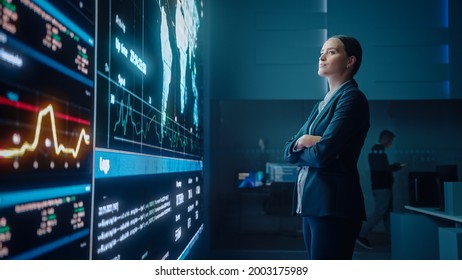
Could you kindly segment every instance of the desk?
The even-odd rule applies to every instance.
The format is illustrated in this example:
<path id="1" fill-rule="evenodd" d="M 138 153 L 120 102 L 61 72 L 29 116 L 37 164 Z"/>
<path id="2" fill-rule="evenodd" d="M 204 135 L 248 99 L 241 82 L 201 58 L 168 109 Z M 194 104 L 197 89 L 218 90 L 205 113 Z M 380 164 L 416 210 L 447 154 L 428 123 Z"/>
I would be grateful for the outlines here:
<path id="1" fill-rule="evenodd" d="M 449 215 L 442 211 L 436 208 L 422 207 L 416 207 L 405 205 L 405 209 L 436 217 L 452 221 L 454 221 L 456 227 L 462 227 L 462 216 L 457 216 Z"/>
<path id="2" fill-rule="evenodd" d="M 462 259 L 462 216 L 457 216 L 449 215 L 435 208 L 421 207 L 405 206 L 406 212 L 398 213 L 395 212 L 391 213 L 391 243 L 392 259 L 411 259 L 415 260 L 424 259 L 428 260 L 447 259 Z"/>

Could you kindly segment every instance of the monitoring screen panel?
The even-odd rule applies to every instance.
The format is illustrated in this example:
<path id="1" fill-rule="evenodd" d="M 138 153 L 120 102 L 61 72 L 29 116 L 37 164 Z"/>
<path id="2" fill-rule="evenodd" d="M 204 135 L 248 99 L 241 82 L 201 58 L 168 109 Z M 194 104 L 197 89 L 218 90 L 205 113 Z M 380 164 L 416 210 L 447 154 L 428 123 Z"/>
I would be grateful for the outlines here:
<path id="1" fill-rule="evenodd" d="M 0 259 L 184 259 L 203 229 L 202 93 L 201 36 L 202 3 L 193 0 L 157 1 L 140 0 L 124 1 L 51 1 L 5 0 L 0 3 L 0 209 Z"/>

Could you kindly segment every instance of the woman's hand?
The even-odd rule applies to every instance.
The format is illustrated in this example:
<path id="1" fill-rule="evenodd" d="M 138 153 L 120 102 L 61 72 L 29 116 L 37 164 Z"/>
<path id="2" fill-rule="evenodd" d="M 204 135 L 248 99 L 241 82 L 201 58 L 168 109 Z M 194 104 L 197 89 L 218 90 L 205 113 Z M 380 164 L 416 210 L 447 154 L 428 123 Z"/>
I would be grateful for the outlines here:
<path id="1" fill-rule="evenodd" d="M 318 136 L 306 134 L 302 136 L 297 140 L 295 147 L 296 150 L 299 150 L 304 148 L 308 148 L 314 145 L 320 141 L 321 140 L 321 136 Z"/>

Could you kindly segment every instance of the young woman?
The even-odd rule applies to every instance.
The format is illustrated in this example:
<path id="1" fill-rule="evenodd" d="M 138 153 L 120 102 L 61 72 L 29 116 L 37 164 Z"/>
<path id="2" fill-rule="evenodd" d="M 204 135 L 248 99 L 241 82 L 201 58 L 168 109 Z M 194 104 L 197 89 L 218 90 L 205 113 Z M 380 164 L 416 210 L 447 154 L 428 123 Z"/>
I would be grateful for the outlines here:
<path id="1" fill-rule="evenodd" d="M 309 259 L 352 259 L 356 239 L 360 231 L 362 221 L 366 219 L 364 201 L 357 166 L 357 162 L 369 128 L 369 109 L 368 102 L 364 94 L 359 89 L 354 77 L 360 67 L 362 58 L 362 49 L 360 44 L 354 37 L 339 35 L 329 38 L 324 44 L 320 52 L 318 75 L 327 78 L 329 89 L 322 101 L 316 105 L 305 124 L 301 128 L 286 144 L 284 150 L 284 156 L 287 161 L 299 165 L 300 169 L 294 195 L 294 213 L 302 215 L 304 239 Z"/>

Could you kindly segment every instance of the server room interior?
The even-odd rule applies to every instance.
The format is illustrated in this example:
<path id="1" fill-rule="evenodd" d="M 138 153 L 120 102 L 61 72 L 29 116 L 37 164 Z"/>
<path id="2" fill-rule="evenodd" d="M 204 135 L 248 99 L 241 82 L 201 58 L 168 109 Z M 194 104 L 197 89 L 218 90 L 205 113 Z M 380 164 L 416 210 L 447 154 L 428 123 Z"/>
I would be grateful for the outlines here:
<path id="1" fill-rule="evenodd" d="M 214 1 L 212 19 L 213 23 L 211 40 L 213 79 L 211 83 L 210 134 L 210 197 L 210 254 L 205 258 L 228 259 L 306 259 L 302 235 L 300 218 L 290 214 L 293 184 L 276 184 L 256 189 L 238 189 L 237 182 L 239 172 L 264 171 L 266 162 L 282 162 L 281 147 L 305 120 L 316 101 L 312 100 L 316 71 L 300 70 L 308 65 L 304 38 L 298 45 L 296 37 L 303 33 L 311 31 L 301 15 L 295 9 L 287 8 L 280 13 L 276 4 L 263 7 L 250 3 L 245 10 L 239 9 L 241 1 Z M 454 63 L 462 57 L 452 51 L 449 69 L 451 96 L 433 98 L 420 90 L 430 84 L 436 75 L 425 73 L 428 69 L 410 66 L 406 69 L 415 73 L 391 78 L 393 72 L 403 72 L 393 66 L 416 61 L 421 58 L 406 59 L 412 47 L 423 48 L 428 42 L 440 40 L 409 35 L 419 34 L 428 27 L 423 16 L 414 22 L 408 22 L 400 8 L 387 9 L 388 23 L 374 21 L 371 10 L 375 16 L 380 9 L 367 1 L 328 1 L 327 18 L 328 34 L 343 33 L 359 34 L 366 50 L 363 67 L 358 74 L 359 83 L 368 83 L 364 89 L 370 100 L 371 126 L 358 165 L 368 216 L 373 212 L 374 203 L 371 189 L 367 155 L 382 129 L 391 129 L 396 135 L 394 145 L 387 151 L 391 160 L 407 163 L 406 167 L 395 173 L 393 212 L 406 213 L 405 205 L 409 205 L 409 172 L 434 172 L 436 165 L 457 164 L 459 175 L 462 156 L 460 145 L 462 138 L 459 120 L 462 116 L 460 86 L 455 77 Z M 391 250 L 391 237 L 385 233 L 384 224 L 380 223 L 368 237 L 375 249 L 369 250 L 356 245 L 353 258 L 359 260 L 367 259 L 389 260 L 393 258 Z M 461 29 L 460 24 L 451 19 L 462 8 L 459 3 L 449 1 L 449 19 L 450 33 Z M 461 46 L 460 39 L 450 36 L 451 50 Z M 378 77 L 384 71 L 391 72 L 382 79 L 396 79 L 392 86 Z M 370 14 L 357 19 L 345 16 L 359 11 Z M 389 60 L 372 56 L 368 47 L 375 48 L 374 55 L 385 55 Z M 392 32 L 394 25 L 402 25 L 403 32 Z M 269 16 L 280 15 L 280 21 L 270 21 Z M 398 1 L 391 1 L 389 7 L 399 7 Z M 423 11 L 431 7 L 421 3 Z M 414 88 L 408 86 L 409 82 L 417 84 Z M 369 70 L 380 74 L 369 74 Z M 367 26 L 374 26 L 373 32 Z"/>

